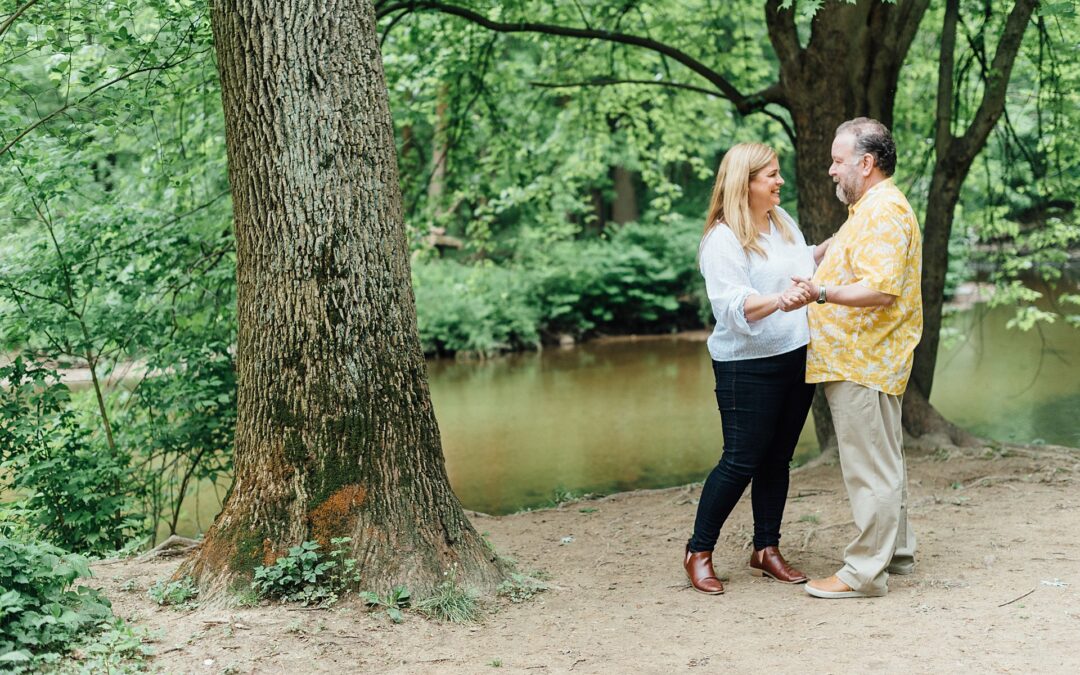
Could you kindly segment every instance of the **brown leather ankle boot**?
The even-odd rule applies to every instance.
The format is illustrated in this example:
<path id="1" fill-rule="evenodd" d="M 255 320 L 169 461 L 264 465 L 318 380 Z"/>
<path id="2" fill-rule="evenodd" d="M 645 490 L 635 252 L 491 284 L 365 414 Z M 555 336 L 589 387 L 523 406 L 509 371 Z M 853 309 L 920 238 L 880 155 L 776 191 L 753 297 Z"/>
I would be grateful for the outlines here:
<path id="1" fill-rule="evenodd" d="M 685 550 L 684 568 L 693 588 L 701 593 L 716 595 L 724 593 L 724 588 L 720 579 L 716 577 L 711 560 L 712 551 L 690 552 L 688 543 Z"/>
<path id="2" fill-rule="evenodd" d="M 751 573 L 758 576 L 767 576 L 783 583 L 794 584 L 802 583 L 807 581 L 807 576 L 787 563 L 776 546 L 770 546 L 760 550 L 755 550 L 751 557 L 749 565 Z"/>

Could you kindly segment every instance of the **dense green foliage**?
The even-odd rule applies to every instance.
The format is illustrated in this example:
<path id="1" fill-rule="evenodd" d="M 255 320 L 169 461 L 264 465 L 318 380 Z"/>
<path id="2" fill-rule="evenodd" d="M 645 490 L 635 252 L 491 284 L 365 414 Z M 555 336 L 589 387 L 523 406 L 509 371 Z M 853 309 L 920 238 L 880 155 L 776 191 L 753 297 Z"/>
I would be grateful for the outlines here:
<path id="1" fill-rule="evenodd" d="M 0 214 L 0 345 L 55 368 L 83 367 L 92 373 L 89 390 L 71 394 L 53 382 L 42 396 L 29 391 L 43 382 L 44 371 L 29 368 L 21 406 L 6 392 L 11 405 L 5 418 L 14 444 L 31 439 L 36 445 L 4 453 L 5 470 L 25 500 L 18 511 L 37 533 L 72 550 L 101 552 L 120 548 L 133 533 L 150 542 L 160 525 L 174 531 L 186 496 L 199 480 L 211 480 L 230 471 L 235 379 L 228 350 L 234 341 L 232 245 L 218 89 L 204 4 L 166 0 L 134 3 L 97 0 L 61 6 L 44 3 L 29 7 L 0 38 L 0 57 L 7 63 L 0 91 Z M 40 421 L 50 425 L 35 436 L 27 431 Z"/>
<path id="2" fill-rule="evenodd" d="M 9 518 L 23 519 L 33 532 L 69 550 L 108 552 L 123 548 L 134 524 L 129 521 L 127 477 L 131 456 L 95 446 L 89 441 L 87 430 L 79 423 L 71 406 L 68 388 L 57 381 L 55 372 L 27 365 L 21 357 L 0 370 L 0 378 L 9 384 L 0 391 L 0 479 L 25 496 L 8 513 Z"/>
<path id="3" fill-rule="evenodd" d="M 575 338 L 596 333 L 659 332 L 700 326 L 703 299 L 693 258 L 701 225 L 686 218 L 611 227 L 603 236 L 582 241 L 568 240 L 529 252 L 510 265 L 470 264 L 435 258 L 420 258 L 413 266 L 420 334 L 426 353 L 491 353 L 505 350 L 535 348 L 540 342 L 556 340 L 562 334 Z"/>
<path id="4" fill-rule="evenodd" d="M 0 534 L 0 670 L 7 672 L 38 671 L 46 663 L 54 663 L 76 642 L 114 622 L 109 602 L 99 592 L 84 586 L 73 586 L 77 578 L 90 576 L 88 560 L 44 543 L 17 541 Z"/>

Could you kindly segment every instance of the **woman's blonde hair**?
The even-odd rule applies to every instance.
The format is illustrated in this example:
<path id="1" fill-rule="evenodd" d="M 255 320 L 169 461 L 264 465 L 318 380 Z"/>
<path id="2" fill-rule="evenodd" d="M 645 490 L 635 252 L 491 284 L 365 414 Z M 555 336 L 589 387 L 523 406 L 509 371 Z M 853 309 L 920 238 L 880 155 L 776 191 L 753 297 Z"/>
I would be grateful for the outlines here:
<path id="1" fill-rule="evenodd" d="M 777 158 L 775 151 L 768 146 L 758 143 L 741 143 L 730 148 L 724 156 L 718 170 L 702 238 L 721 222 L 729 227 L 747 254 L 756 253 L 764 257 L 768 256 L 759 242 L 759 232 L 752 221 L 749 203 L 749 185 L 755 176 Z M 769 209 L 769 215 L 778 231 L 788 243 L 793 242 L 794 238 L 790 228 L 775 207 Z"/>

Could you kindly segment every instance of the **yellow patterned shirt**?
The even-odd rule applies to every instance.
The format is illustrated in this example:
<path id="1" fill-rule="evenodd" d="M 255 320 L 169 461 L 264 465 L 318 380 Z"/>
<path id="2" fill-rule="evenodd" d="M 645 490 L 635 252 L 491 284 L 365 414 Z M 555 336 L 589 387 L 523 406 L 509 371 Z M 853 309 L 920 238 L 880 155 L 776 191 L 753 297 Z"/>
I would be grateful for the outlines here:
<path id="1" fill-rule="evenodd" d="M 920 230 L 911 206 L 892 180 L 888 179 L 873 186 L 849 210 L 849 218 L 838 231 L 814 276 L 815 283 L 831 287 L 856 283 L 898 297 L 890 306 L 859 308 L 828 303 L 810 305 L 808 316 L 810 332 L 806 374 L 807 382 L 849 381 L 892 395 L 903 395 L 910 375 L 914 350 L 920 339 L 922 330 L 921 278 L 922 246 Z"/>

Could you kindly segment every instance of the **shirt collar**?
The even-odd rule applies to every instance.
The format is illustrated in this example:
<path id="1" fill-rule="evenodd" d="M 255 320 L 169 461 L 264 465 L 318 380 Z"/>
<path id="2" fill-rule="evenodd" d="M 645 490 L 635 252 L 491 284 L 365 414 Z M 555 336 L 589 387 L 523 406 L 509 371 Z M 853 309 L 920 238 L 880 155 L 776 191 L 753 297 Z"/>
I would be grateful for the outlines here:
<path id="1" fill-rule="evenodd" d="M 894 187 L 893 177 L 889 177 L 869 188 L 864 195 L 854 204 L 849 206 L 849 216 L 853 214 L 858 208 L 866 202 L 871 195 L 883 190 Z"/>

